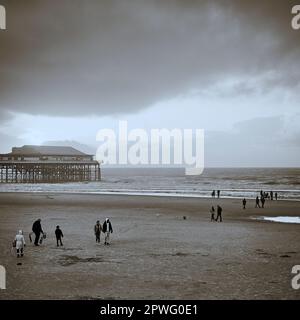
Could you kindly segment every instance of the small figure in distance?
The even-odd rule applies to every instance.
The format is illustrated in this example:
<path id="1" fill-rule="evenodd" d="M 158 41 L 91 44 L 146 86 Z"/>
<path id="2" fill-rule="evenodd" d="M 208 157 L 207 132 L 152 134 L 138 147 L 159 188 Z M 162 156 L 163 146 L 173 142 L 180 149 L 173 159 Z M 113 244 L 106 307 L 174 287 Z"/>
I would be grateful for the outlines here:
<path id="1" fill-rule="evenodd" d="M 60 242 L 60 246 L 64 246 L 63 245 L 62 241 L 63 235 L 62 231 L 59 226 L 56 226 L 55 234 L 56 236 L 57 246 L 58 248 Z"/>
<path id="2" fill-rule="evenodd" d="M 245 198 L 244 198 L 242 202 L 243 205 L 243 209 L 246 209 L 246 204 L 247 202 Z"/>
<path id="3" fill-rule="evenodd" d="M 222 222 L 222 207 L 218 205 L 217 208 L 217 216 L 216 220 L 217 222 L 220 217 L 220 222 Z"/>
<path id="4" fill-rule="evenodd" d="M 262 208 L 264 208 L 265 200 L 265 198 L 263 197 L 261 198 Z"/>
<path id="5" fill-rule="evenodd" d="M 211 222 L 214 221 L 215 221 L 215 210 L 214 206 L 212 206 L 210 211 L 211 215 Z"/>
<path id="6" fill-rule="evenodd" d="M 260 208 L 259 198 L 257 195 L 256 199 L 256 203 L 255 208 L 258 208 L 256 207 Z"/>

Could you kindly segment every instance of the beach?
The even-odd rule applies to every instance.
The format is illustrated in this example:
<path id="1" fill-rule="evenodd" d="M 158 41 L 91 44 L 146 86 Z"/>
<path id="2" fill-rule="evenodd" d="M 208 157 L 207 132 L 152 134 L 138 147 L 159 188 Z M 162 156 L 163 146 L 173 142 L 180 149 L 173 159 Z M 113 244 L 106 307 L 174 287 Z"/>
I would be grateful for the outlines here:
<path id="1" fill-rule="evenodd" d="M 0 194 L 0 264 L 6 267 L 7 275 L 7 289 L 0 292 L 0 299 L 300 299 L 300 290 L 295 290 L 291 287 L 292 267 L 300 263 L 300 224 L 279 223 L 252 219 L 264 216 L 300 216 L 300 206 L 298 201 L 267 201 L 264 209 L 255 209 L 255 200 L 248 200 L 246 210 L 242 209 L 241 199 L 226 199 L 167 197 L 152 196 L 46 193 L 4 193 Z M 93 229 L 96 219 L 103 223 L 106 217 L 110 218 L 114 231 L 111 237 L 111 246 L 104 246 L 104 236 L 102 233 L 100 245 L 96 244 Z M 39 217 L 42 221 L 42 227 L 48 236 L 41 247 L 35 247 L 29 241 L 32 224 Z M 12 242 L 19 228 L 23 230 L 27 244 L 24 258 L 17 259 L 11 252 Z M 219 205 L 223 207 L 223 222 L 210 222 L 210 207 Z M 58 224 L 64 233 L 63 247 L 56 247 L 54 230 Z"/>

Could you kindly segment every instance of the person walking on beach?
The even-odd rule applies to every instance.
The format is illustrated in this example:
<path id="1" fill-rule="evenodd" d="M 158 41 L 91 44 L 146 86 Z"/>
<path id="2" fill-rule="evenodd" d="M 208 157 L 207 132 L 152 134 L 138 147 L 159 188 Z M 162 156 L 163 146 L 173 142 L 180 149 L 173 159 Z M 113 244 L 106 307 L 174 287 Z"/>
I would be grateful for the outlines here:
<path id="1" fill-rule="evenodd" d="M 109 243 L 110 239 L 110 233 L 113 233 L 112 225 L 109 219 L 110 218 L 106 218 L 105 222 L 103 224 L 103 231 L 105 234 L 105 243 L 103 244 L 107 245 L 111 244 Z"/>
<path id="2" fill-rule="evenodd" d="M 242 202 L 243 205 L 243 209 L 246 209 L 246 204 L 247 202 L 245 198 L 244 198 Z"/>
<path id="3" fill-rule="evenodd" d="M 278 194 L 279 193 L 275 192 L 275 199 L 277 202 L 278 198 Z"/>
<path id="4" fill-rule="evenodd" d="M 263 197 L 261 198 L 262 208 L 264 208 L 265 200 L 265 198 Z"/>
<path id="5" fill-rule="evenodd" d="M 212 206 L 210 211 L 211 215 L 211 222 L 214 221 L 215 221 L 215 210 L 214 206 Z"/>
<path id="6" fill-rule="evenodd" d="M 35 235 L 35 239 L 34 244 L 35 246 L 39 246 L 39 241 L 41 232 L 43 235 L 44 233 L 41 226 L 41 219 L 36 220 L 33 224 L 32 229 L 32 230 Z"/>
<path id="7" fill-rule="evenodd" d="M 57 247 L 59 246 L 59 242 L 61 247 L 62 246 L 64 245 L 62 243 L 63 233 L 59 226 L 56 226 L 55 235 L 56 235 Z"/>
<path id="8" fill-rule="evenodd" d="M 25 241 L 25 239 L 23 235 L 23 231 L 21 230 L 19 230 L 17 235 L 16 236 L 14 242 L 14 246 L 15 244 L 17 254 L 17 258 L 25 256 L 24 255 L 24 247 L 26 246 Z"/>
<path id="9" fill-rule="evenodd" d="M 215 198 L 215 190 L 213 190 L 211 195 L 212 195 L 213 198 Z"/>
<path id="10" fill-rule="evenodd" d="M 256 199 L 256 203 L 255 208 L 258 208 L 256 207 L 260 208 L 259 198 L 257 195 Z M 263 198 L 263 197 L 262 196 L 262 198 Z"/>
<path id="11" fill-rule="evenodd" d="M 273 191 L 271 191 L 270 194 L 271 200 L 273 200 Z"/>
<path id="12" fill-rule="evenodd" d="M 100 243 L 100 237 L 102 229 L 102 227 L 99 220 L 96 223 L 95 227 L 94 225 L 94 231 L 96 238 L 96 243 Z"/>
<path id="13" fill-rule="evenodd" d="M 217 197 L 220 198 L 220 190 L 217 190 Z"/>
<path id="14" fill-rule="evenodd" d="M 263 190 L 260 191 L 260 195 L 262 198 L 263 194 Z"/>
<path id="15" fill-rule="evenodd" d="M 217 216 L 216 220 L 217 222 L 220 217 L 220 222 L 222 222 L 222 207 L 218 205 L 217 208 Z"/>

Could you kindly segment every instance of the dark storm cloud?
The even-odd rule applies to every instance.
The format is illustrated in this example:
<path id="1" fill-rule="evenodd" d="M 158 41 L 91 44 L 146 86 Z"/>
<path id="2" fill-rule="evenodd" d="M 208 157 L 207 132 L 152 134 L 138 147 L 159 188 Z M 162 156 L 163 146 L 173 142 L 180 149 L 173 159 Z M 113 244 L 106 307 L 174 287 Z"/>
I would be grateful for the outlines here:
<path id="1" fill-rule="evenodd" d="M 142 109 L 158 101 L 196 90 L 211 86 L 216 82 L 231 77 L 235 78 L 256 77 L 269 73 L 272 75 L 262 84 L 270 89 L 276 87 L 289 88 L 299 86 L 299 79 L 296 74 L 299 64 L 300 33 L 291 29 L 291 7 L 298 1 L 278 0 L 268 1 L 264 0 L 196 1 L 171 0 L 165 1 L 142 0 L 96 1 L 63 0 L 57 1 L 33 0 L 27 1 L 13 0 L 0 2 L 7 7 L 7 31 L 0 33 L 0 109 L 33 114 L 73 116 L 88 114 L 102 115 L 132 112 Z M 241 88 L 255 90 L 242 83 Z"/>

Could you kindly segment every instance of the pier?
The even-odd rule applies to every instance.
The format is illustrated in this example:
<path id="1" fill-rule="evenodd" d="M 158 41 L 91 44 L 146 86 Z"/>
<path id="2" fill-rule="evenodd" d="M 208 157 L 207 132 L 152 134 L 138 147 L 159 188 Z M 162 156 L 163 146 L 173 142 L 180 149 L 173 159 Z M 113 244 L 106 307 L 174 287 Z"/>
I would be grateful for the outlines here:
<path id="1" fill-rule="evenodd" d="M 100 165 L 98 161 L 93 160 L 93 155 L 86 154 L 71 147 L 51 146 L 25 146 L 18 148 L 12 148 L 12 152 L 5 154 L 0 154 L 0 183 L 60 183 L 71 182 L 94 181 L 101 181 L 101 172 Z"/>

